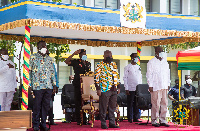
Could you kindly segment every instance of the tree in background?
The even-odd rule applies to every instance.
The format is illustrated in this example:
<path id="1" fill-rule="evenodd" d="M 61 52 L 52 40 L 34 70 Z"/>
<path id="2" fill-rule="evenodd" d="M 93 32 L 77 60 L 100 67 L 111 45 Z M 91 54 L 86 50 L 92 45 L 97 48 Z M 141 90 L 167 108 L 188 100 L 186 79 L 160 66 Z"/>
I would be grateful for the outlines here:
<path id="1" fill-rule="evenodd" d="M 194 48 L 198 46 L 200 46 L 200 43 L 198 42 L 185 42 L 187 43 L 174 44 L 162 45 L 161 48 L 162 46 L 164 50 L 165 50 L 168 54 L 170 50 L 179 49 L 184 49 L 185 50 Z"/>
<path id="2" fill-rule="evenodd" d="M 21 43 L 17 41 L 13 40 L 0 40 L 0 49 L 4 48 L 8 50 L 9 54 L 9 56 L 12 56 L 18 60 L 18 63 L 15 63 L 15 66 L 16 68 L 19 72 L 19 77 L 17 78 L 20 78 L 20 86 L 22 83 L 21 74 L 21 70 L 23 66 L 23 60 L 21 56 L 23 55 L 23 48 L 24 44 L 23 43 L 25 42 L 21 42 Z M 60 60 L 62 62 L 66 59 L 62 58 L 62 54 L 65 53 L 70 52 L 69 45 L 67 44 L 61 44 L 51 43 L 47 43 L 47 48 L 51 54 L 55 54 L 54 58 L 56 63 L 59 63 Z M 33 46 L 37 47 L 37 43 L 35 42 L 31 42 L 30 45 L 31 43 L 31 48 L 35 47 Z M 13 62 L 13 59 L 12 60 Z"/>

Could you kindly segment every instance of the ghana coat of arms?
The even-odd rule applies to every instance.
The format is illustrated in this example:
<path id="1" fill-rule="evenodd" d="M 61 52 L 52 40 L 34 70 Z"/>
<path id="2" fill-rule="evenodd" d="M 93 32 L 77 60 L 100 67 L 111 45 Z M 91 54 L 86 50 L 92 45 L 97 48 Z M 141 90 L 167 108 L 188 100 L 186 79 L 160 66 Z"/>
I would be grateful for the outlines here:
<path id="1" fill-rule="evenodd" d="M 132 28 L 145 28 L 146 22 L 146 13 L 145 4 L 145 0 L 121 0 L 120 14 L 120 18 L 121 26 Z"/>

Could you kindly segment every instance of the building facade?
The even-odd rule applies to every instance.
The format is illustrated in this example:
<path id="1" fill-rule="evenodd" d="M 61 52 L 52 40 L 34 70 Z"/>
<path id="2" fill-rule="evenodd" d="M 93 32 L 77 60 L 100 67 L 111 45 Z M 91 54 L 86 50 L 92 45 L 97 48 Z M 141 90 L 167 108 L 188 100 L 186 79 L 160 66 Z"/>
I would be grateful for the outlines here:
<path id="1" fill-rule="evenodd" d="M 195 15 L 199 16 L 200 14 L 199 10 L 200 4 L 200 0 L 145 0 L 146 11 L 149 12 L 167 13 L 172 14 L 178 14 L 191 15 Z M 120 7 L 120 0 L 62 0 L 63 3 L 74 4 L 87 6 L 91 7 L 108 8 L 115 9 L 119 9 Z"/>
<path id="2" fill-rule="evenodd" d="M 124 67 L 130 63 L 130 57 L 129 57 L 131 53 L 136 53 L 138 48 L 134 47 L 93 47 L 89 46 L 81 45 L 70 44 L 69 47 L 71 51 L 72 52 L 67 52 L 67 56 L 71 55 L 73 52 L 79 49 L 86 49 L 87 51 L 88 58 L 87 60 L 91 62 L 91 70 L 94 71 L 95 66 L 97 62 L 100 62 L 103 58 L 103 54 L 105 50 L 109 50 L 112 51 L 113 56 L 114 60 L 117 64 L 120 75 L 122 85 L 123 83 Z M 200 6 L 200 0 L 145 0 L 146 7 L 146 11 L 149 12 L 154 12 L 170 14 L 174 14 L 193 15 L 199 16 L 200 14 L 199 10 Z M 120 7 L 120 0 L 62 0 L 63 3 L 69 4 L 73 4 L 82 5 L 90 7 L 104 8 L 119 9 Z M 147 84 L 146 76 L 147 66 L 147 62 L 154 57 L 154 47 L 148 46 L 143 46 L 141 49 L 141 68 L 143 79 L 143 84 Z M 59 83 L 59 87 L 61 90 L 64 85 L 69 83 L 69 77 L 70 75 L 74 75 L 74 72 L 72 67 L 68 66 L 63 62 L 59 62 L 57 65 Z M 171 86 L 175 86 L 175 80 L 178 76 L 178 72 L 176 59 L 176 55 L 178 51 L 183 50 L 181 49 L 177 49 L 175 50 L 171 50 L 168 54 L 168 61 L 170 69 Z M 184 75 L 191 74 L 192 77 L 195 71 L 183 71 L 182 76 L 183 79 L 182 84 L 184 84 Z M 1 6 L 3 6 L 10 3 L 6 0 L 1 0 Z M 37 47 L 33 47 L 33 52 L 37 52 Z M 198 86 L 197 81 L 192 84 L 196 87 Z M 73 57 L 78 59 L 78 56 Z M 171 102 L 168 103 L 171 104 Z"/>
<path id="3" fill-rule="evenodd" d="M 154 12 L 172 14 L 194 15 L 199 15 L 200 13 L 199 9 L 200 7 L 200 0 L 145 0 L 146 11 L 149 12 Z M 128 56 L 132 53 L 137 51 L 136 48 L 130 48 L 121 47 L 117 48 L 99 47 L 91 47 L 76 45 L 70 45 L 71 52 L 69 54 L 73 53 L 76 50 L 82 48 L 86 49 L 88 54 L 93 57 L 87 59 L 91 62 L 92 66 L 92 71 L 94 71 L 94 67 L 96 63 L 100 61 L 99 56 L 99 55 L 103 55 L 103 50 L 104 52 L 107 48 L 108 49 L 112 51 L 114 56 L 117 58 L 113 60 L 117 63 L 120 73 L 120 77 L 123 85 L 123 69 L 130 61 L 124 58 L 127 58 L 124 56 Z M 82 5 L 90 7 L 107 8 L 115 9 L 119 9 L 120 7 L 120 0 L 63 0 L 62 3 L 73 4 Z M 146 69 L 148 60 L 150 60 L 154 55 L 154 51 L 153 47 L 142 47 L 141 60 L 141 66 L 143 78 L 143 82 L 145 85 L 146 81 Z M 73 75 L 74 73 L 72 67 L 68 67 L 65 63 L 61 62 L 58 67 L 59 68 L 59 72 L 60 88 L 62 88 L 64 84 L 69 83 L 68 79 L 69 75 Z M 176 60 L 175 58 L 177 53 L 180 49 L 176 50 L 173 50 L 168 53 L 168 60 L 171 72 L 171 86 L 174 86 L 175 82 L 174 81 L 178 76 Z M 182 76 L 183 74 L 183 79 L 185 74 L 189 74 L 193 75 L 195 71 L 183 71 Z M 198 84 L 199 83 L 195 82 L 194 83 L 194 84 L 197 88 Z M 116 56 L 121 56 L 119 60 L 118 57 Z M 184 83 L 184 79 L 182 83 L 183 85 Z"/>

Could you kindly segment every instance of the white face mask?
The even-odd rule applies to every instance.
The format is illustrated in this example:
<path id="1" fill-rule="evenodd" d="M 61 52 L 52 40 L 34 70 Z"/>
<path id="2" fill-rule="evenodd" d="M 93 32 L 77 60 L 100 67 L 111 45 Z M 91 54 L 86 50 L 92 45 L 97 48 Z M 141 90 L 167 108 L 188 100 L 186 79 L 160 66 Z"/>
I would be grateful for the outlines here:
<path id="1" fill-rule="evenodd" d="M 43 48 L 39 51 L 43 54 L 46 54 L 47 50 L 46 48 Z"/>
<path id="2" fill-rule="evenodd" d="M 7 61 L 9 58 L 9 56 L 7 55 L 2 55 L 2 58 Z"/>
<path id="3" fill-rule="evenodd" d="M 163 58 L 165 54 L 165 52 L 160 52 L 159 55 L 159 57 Z"/>
<path id="4" fill-rule="evenodd" d="M 136 64 L 139 60 L 139 58 L 137 56 L 135 59 L 134 57 L 134 61 Z"/>
<path id="5" fill-rule="evenodd" d="M 189 79 L 185 81 L 189 84 L 192 84 L 192 80 L 190 79 Z"/>

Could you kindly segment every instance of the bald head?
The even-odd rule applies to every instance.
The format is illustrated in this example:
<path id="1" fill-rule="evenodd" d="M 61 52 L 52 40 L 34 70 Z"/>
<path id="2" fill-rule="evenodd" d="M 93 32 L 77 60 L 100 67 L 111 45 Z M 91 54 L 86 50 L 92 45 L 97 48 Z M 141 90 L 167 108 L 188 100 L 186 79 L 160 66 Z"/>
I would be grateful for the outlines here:
<path id="1" fill-rule="evenodd" d="M 159 47 L 155 47 L 155 53 L 158 53 L 163 52 L 163 48 L 158 46 Z"/>
<path id="2" fill-rule="evenodd" d="M 105 52 L 104 50 L 104 54 L 103 58 L 104 56 L 104 61 L 106 62 L 110 62 L 113 60 L 112 56 L 112 52 L 108 50 L 106 50 Z M 110 61 L 110 60 L 111 60 L 111 61 Z"/>
<path id="3" fill-rule="evenodd" d="M 0 49 L 0 55 L 8 55 L 8 50 L 6 49 Z"/>
<path id="4" fill-rule="evenodd" d="M 110 53 L 112 54 L 112 52 L 108 50 L 106 50 L 105 52 L 104 50 L 104 55 Z"/>

